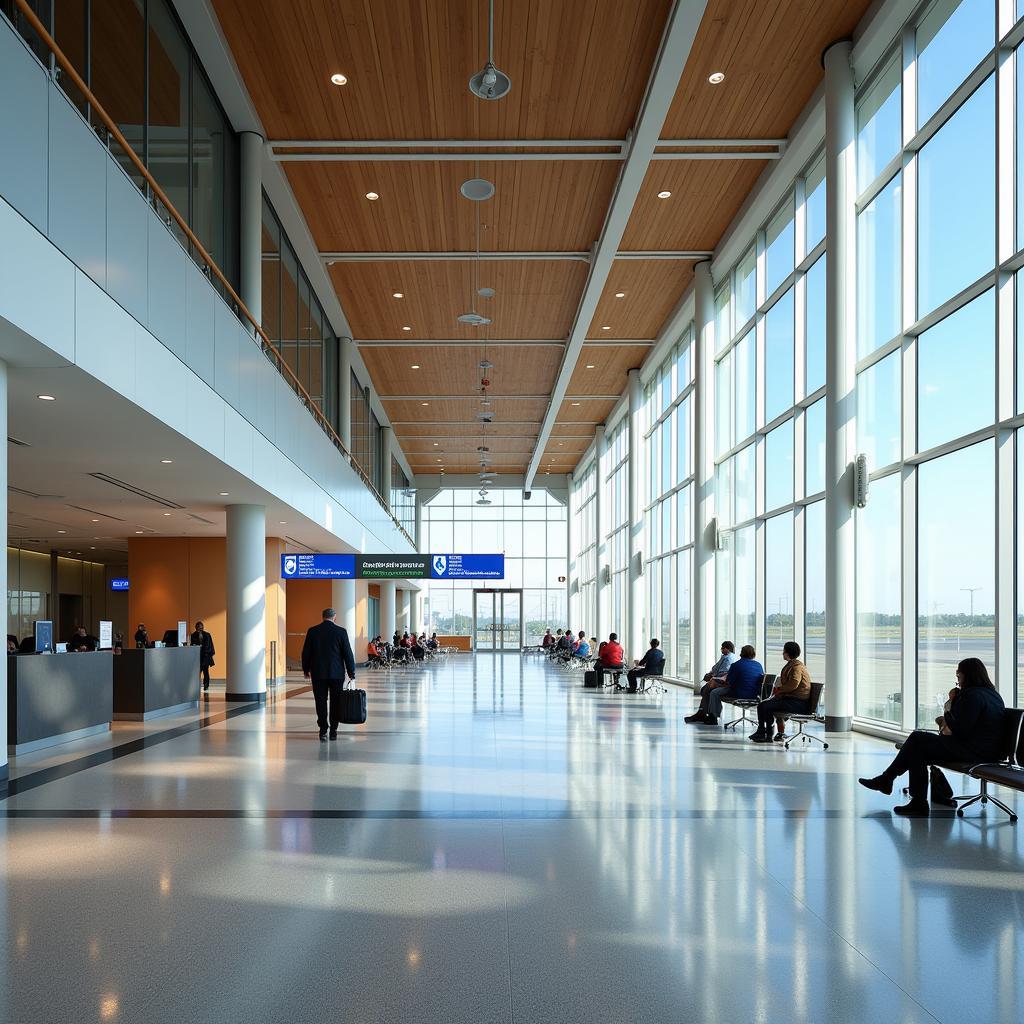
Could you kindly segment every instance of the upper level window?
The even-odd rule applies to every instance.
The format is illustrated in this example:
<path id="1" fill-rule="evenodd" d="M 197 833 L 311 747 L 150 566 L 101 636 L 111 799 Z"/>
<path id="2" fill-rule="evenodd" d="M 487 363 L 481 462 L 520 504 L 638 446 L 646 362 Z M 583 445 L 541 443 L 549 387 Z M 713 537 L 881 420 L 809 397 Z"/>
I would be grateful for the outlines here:
<path id="1" fill-rule="evenodd" d="M 901 101 L 900 66 L 897 58 L 893 58 L 881 73 L 863 94 L 858 102 L 856 114 L 856 139 L 858 192 L 862 192 L 901 150 Z"/>

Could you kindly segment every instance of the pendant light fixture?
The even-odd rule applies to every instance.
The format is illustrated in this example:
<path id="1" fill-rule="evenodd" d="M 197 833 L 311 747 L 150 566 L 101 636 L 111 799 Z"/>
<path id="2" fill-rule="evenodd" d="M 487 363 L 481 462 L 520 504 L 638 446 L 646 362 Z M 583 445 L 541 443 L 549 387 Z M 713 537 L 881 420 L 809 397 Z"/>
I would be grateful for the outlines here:
<path id="1" fill-rule="evenodd" d="M 473 292 L 471 299 L 471 308 L 469 312 L 459 315 L 457 319 L 462 323 L 475 326 L 485 326 L 491 324 L 491 319 L 482 315 L 476 311 L 475 302 L 480 290 L 479 284 L 481 252 L 480 239 L 481 230 L 480 217 L 480 208 L 478 204 L 475 210 L 476 220 L 475 225 L 476 245 L 473 274 L 474 272 Z M 479 197 L 469 195 L 466 191 L 466 187 L 474 182 L 481 182 L 485 180 L 477 178 L 465 182 L 462 187 L 463 194 L 472 199 L 476 199 Z M 479 199 L 485 199 L 494 194 L 493 184 L 489 195 L 481 195 Z"/>
<path id="2" fill-rule="evenodd" d="M 469 90 L 479 98 L 486 100 L 497 100 L 503 97 L 511 90 L 511 79 L 495 66 L 493 58 L 494 18 L 494 0 L 489 0 L 488 59 L 483 69 L 469 78 Z"/>

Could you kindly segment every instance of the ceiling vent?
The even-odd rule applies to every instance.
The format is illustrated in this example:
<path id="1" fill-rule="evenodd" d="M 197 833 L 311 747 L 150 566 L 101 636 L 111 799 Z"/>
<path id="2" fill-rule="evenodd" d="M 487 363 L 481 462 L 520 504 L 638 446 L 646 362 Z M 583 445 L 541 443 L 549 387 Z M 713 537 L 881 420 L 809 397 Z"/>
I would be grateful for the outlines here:
<path id="1" fill-rule="evenodd" d="M 168 509 L 183 510 L 184 506 L 160 496 L 101 472 L 87 474 L 96 479 L 136 495 Z"/>

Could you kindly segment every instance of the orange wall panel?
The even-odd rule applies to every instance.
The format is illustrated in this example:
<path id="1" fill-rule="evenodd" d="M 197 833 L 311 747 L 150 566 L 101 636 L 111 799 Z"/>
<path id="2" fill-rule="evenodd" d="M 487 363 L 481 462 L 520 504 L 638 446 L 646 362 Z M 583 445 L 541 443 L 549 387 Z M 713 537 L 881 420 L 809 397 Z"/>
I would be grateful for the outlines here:
<path id="1" fill-rule="evenodd" d="M 332 584 L 329 580 L 289 580 L 285 585 L 287 592 L 287 657 L 290 662 L 297 663 L 301 661 L 301 651 L 306 630 L 321 621 L 322 611 L 332 605 Z"/>

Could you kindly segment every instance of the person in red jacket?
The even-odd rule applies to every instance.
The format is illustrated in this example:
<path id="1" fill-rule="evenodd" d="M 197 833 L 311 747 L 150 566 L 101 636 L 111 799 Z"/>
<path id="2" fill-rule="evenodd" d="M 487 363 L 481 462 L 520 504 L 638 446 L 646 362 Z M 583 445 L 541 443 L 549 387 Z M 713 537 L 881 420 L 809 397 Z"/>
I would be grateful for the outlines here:
<path id="1" fill-rule="evenodd" d="M 610 633 L 608 641 L 601 645 L 598 656 L 598 671 L 603 673 L 605 671 L 622 671 L 624 667 L 624 652 L 622 647 L 618 642 L 616 633 Z"/>

